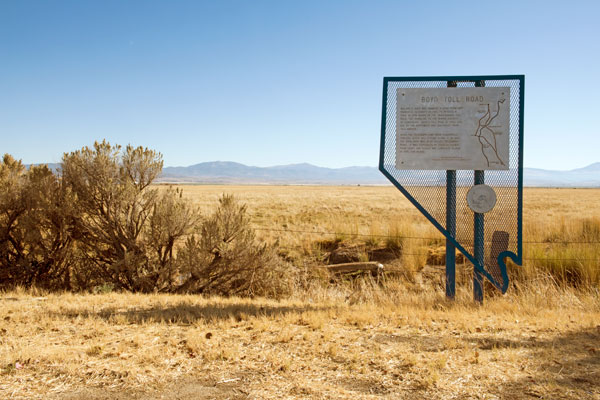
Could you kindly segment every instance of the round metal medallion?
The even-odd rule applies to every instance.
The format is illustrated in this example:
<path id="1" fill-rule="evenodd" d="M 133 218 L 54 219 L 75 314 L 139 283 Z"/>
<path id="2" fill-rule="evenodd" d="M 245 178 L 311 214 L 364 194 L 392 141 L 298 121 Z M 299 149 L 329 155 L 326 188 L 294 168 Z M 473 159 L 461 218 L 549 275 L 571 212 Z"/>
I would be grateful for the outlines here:
<path id="1" fill-rule="evenodd" d="M 496 204 L 497 198 L 495 192 L 492 187 L 484 184 L 474 185 L 468 192 L 467 195 L 467 201 L 469 206 L 474 212 L 479 213 L 486 213 L 492 210 Z"/>

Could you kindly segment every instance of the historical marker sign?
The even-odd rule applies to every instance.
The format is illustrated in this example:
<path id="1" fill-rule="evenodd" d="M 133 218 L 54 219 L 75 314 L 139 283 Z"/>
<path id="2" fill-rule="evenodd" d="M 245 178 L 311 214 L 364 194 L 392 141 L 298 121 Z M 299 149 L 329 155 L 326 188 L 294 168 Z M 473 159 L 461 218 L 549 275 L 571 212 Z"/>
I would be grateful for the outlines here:
<path id="1" fill-rule="evenodd" d="M 510 87 L 493 87 L 485 88 L 397 88 L 396 147 L 396 168 L 418 170 L 509 170 L 509 131 Z"/>
<path id="2" fill-rule="evenodd" d="M 446 295 L 452 299 L 455 292 L 455 249 L 459 250 L 474 266 L 473 293 L 477 301 L 483 301 L 483 277 L 487 278 L 494 286 L 504 292 L 508 287 L 508 277 L 505 263 L 507 258 L 520 265 L 522 261 L 522 212 L 524 76 L 520 75 L 496 76 L 400 77 L 384 77 L 380 158 L 379 169 L 446 238 Z"/>

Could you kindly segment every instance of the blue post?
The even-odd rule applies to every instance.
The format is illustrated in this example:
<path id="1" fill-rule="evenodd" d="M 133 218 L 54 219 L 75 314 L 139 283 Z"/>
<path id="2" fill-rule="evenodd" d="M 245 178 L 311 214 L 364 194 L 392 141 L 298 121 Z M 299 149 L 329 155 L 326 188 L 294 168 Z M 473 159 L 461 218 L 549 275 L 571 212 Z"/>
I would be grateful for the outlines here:
<path id="1" fill-rule="evenodd" d="M 455 238 L 456 234 L 456 170 L 447 170 L 446 173 L 447 177 L 446 188 L 446 229 L 452 238 Z M 447 237 L 446 242 L 446 297 L 452 301 L 455 297 L 455 246 Z"/>
<path id="2" fill-rule="evenodd" d="M 453 239 L 456 235 L 456 170 L 446 170 L 446 230 Z M 454 300 L 456 291 L 455 286 L 455 273 L 456 269 L 455 256 L 455 245 L 446 237 L 446 295 L 447 299 Z M 456 87 L 458 86 L 456 81 L 447 81 L 447 87 Z"/>
<path id="3" fill-rule="evenodd" d="M 483 267 L 484 263 L 484 214 L 480 213 L 474 213 L 474 256 L 479 265 Z M 473 291 L 474 301 L 482 303 L 484 294 L 483 287 L 483 275 L 474 267 L 473 282 Z M 484 171 L 475 170 L 474 175 L 474 185 L 484 184 Z"/>

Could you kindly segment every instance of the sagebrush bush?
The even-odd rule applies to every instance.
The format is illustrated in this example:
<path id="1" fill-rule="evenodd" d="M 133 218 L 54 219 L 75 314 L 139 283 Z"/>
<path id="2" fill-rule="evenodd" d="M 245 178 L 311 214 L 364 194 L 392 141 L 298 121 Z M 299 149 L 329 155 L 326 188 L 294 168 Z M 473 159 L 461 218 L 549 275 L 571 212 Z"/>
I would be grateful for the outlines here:
<path id="1" fill-rule="evenodd" d="M 275 247 L 259 243 L 256 239 L 247 214 L 246 206 L 238 203 L 231 195 L 223 195 L 219 201 L 219 205 L 215 213 L 203 222 L 199 234 L 189 237 L 178 255 L 179 267 L 182 283 L 178 291 L 226 295 L 244 295 L 279 296 L 289 293 L 292 287 L 292 278 L 289 265 L 285 265 L 276 252 Z"/>
<path id="2" fill-rule="evenodd" d="M 60 179 L 45 166 L 36 166 L 26 169 L 21 162 L 14 159 L 9 155 L 5 155 L 0 165 L 0 285 L 4 287 L 18 285 L 27 287 L 36 286 L 54 289 L 70 289 L 69 271 L 74 261 L 72 237 L 70 231 L 73 223 L 71 212 L 72 198 Z"/>
<path id="3" fill-rule="evenodd" d="M 150 186 L 162 169 L 162 156 L 153 150 L 129 146 L 122 148 L 104 141 L 64 155 L 60 174 L 55 174 L 45 166 L 27 168 L 7 154 L 0 165 L 0 286 L 40 286 L 52 289 L 85 290 L 107 286 L 116 290 L 211 293 L 230 295 L 258 295 L 279 296 L 291 290 L 291 278 L 288 267 L 282 263 L 273 245 L 260 244 L 256 239 L 244 205 L 239 204 L 232 196 L 223 195 L 214 214 L 202 222 L 198 210 L 183 197 L 180 190 L 167 189 L 162 191 Z"/>
<path id="4" fill-rule="evenodd" d="M 63 180 L 71 190 L 74 196 L 75 229 L 79 255 L 82 260 L 75 276 L 79 284 L 86 287 L 108 281 L 114 284 L 116 288 L 137 291 L 149 291 L 155 288 L 160 278 L 160 271 L 151 263 L 146 245 L 145 233 L 155 205 L 158 201 L 158 191 L 148 187 L 159 174 L 162 168 L 162 161 L 160 155 L 151 150 L 128 146 L 122 154 L 120 146 L 112 146 L 104 141 L 63 156 L 62 166 Z"/>

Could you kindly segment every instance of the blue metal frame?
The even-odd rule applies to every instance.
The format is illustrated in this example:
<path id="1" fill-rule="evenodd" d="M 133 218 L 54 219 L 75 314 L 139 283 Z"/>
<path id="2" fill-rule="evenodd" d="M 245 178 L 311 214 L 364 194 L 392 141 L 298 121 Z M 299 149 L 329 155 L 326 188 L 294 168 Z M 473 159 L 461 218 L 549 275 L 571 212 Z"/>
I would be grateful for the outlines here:
<path id="1" fill-rule="evenodd" d="M 446 228 L 448 232 L 452 237 L 456 236 L 456 170 L 446 170 Z M 455 245 L 450 241 L 446 239 L 446 268 L 445 272 L 446 278 L 446 297 L 449 299 L 454 299 L 456 291 L 456 266 Z"/>
<path id="2" fill-rule="evenodd" d="M 473 264 L 477 272 L 486 278 L 504 294 L 508 288 L 509 282 L 505 260 L 509 257 L 516 265 L 522 265 L 523 255 L 522 239 L 523 221 L 522 217 L 523 195 L 523 165 L 524 111 L 524 75 L 483 75 L 479 76 L 455 76 L 401 77 L 384 77 L 383 85 L 380 148 L 379 169 L 386 177 L 446 238 L 452 244 Z M 385 139 L 387 112 L 388 82 L 422 81 L 485 81 L 487 80 L 518 80 L 520 85 L 519 101 L 519 133 L 518 166 L 517 225 L 517 254 L 507 251 L 500 253 L 497 260 L 503 280 L 502 285 L 496 281 L 492 275 L 486 271 L 483 264 L 472 255 L 459 243 L 450 232 L 440 225 L 438 221 L 390 174 L 384 169 Z"/>

